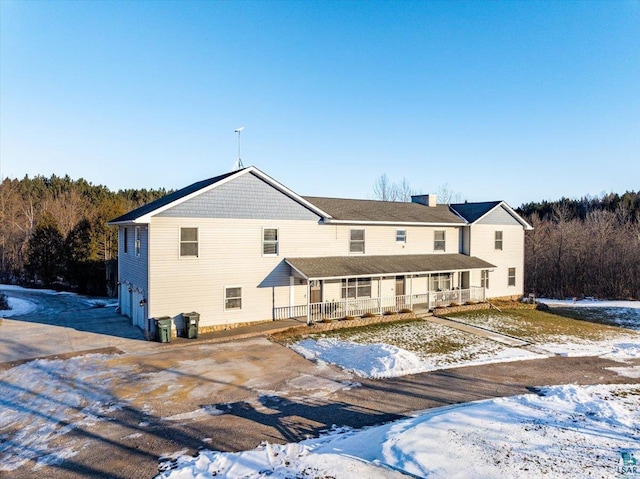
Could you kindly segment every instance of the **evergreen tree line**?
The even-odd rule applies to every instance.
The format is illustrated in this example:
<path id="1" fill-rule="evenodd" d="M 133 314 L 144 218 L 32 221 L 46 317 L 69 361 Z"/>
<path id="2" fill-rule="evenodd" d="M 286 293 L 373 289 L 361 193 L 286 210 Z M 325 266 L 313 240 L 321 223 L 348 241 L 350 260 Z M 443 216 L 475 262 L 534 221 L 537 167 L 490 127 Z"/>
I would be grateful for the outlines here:
<path id="1" fill-rule="evenodd" d="M 164 189 L 152 190 L 120 190 L 114 193 L 104 186 L 92 184 L 83 179 L 73 180 L 68 176 L 60 177 L 54 175 L 49 178 L 41 176 L 30 178 L 26 176 L 21 180 L 5 178 L 0 185 L 0 281 L 39 286 L 55 286 L 91 294 L 107 294 L 106 266 L 117 257 L 117 229 L 106 226 L 106 222 L 134 208 L 163 196 L 167 193 Z"/>
<path id="2" fill-rule="evenodd" d="M 622 195 L 611 194 L 574 200 L 564 199 L 555 202 L 527 203 L 518 210 L 534 229 L 525 234 L 525 293 L 559 298 L 576 297 L 591 297 L 615 299 L 640 299 L 640 193 L 628 192 Z"/>

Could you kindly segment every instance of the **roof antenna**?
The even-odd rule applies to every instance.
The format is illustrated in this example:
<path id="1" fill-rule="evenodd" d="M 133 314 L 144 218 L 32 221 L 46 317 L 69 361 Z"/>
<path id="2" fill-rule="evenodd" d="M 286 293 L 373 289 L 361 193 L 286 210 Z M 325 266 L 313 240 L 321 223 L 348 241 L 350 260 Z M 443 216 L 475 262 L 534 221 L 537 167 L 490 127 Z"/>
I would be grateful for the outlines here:
<path id="1" fill-rule="evenodd" d="M 243 129 L 244 131 L 244 127 L 240 127 L 236 129 L 235 128 L 234 132 L 238 133 L 238 158 L 235 169 L 238 170 L 244 168 L 241 158 L 241 133 Z"/>

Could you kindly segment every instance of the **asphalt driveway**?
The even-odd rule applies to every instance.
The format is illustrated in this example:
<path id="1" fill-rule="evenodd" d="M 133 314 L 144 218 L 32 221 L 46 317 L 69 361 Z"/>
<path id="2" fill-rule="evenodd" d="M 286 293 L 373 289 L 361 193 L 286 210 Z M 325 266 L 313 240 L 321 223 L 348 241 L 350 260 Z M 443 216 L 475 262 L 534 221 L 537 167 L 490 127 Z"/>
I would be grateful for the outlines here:
<path id="1" fill-rule="evenodd" d="M 4 409 L 14 411 L 14 419 L 0 423 L 0 464 L 9 464 L 20 451 L 28 457 L 18 468 L 0 473 L 13 478 L 49 477 L 54 478 L 96 477 L 123 478 L 154 477 L 160 455 L 183 451 L 194 453 L 203 448 L 226 451 L 250 449 L 265 441 L 282 443 L 312 437 L 335 425 L 358 428 L 389 421 L 424 409 L 480 399 L 531 392 L 538 386 L 569 383 L 585 384 L 634 382 L 606 368 L 621 364 L 599 358 L 572 358 L 560 357 L 445 370 L 385 380 L 365 380 L 330 366 L 309 362 L 291 350 L 262 337 L 219 343 L 196 342 L 166 345 L 144 341 L 138 331 L 110 308 L 94 308 L 80 297 L 52 295 L 31 296 L 27 292 L 23 298 L 38 301 L 38 309 L 24 316 L 2 321 L 0 328 L 0 381 L 0 400 Z M 6 360 L 43 356 L 50 352 L 77 357 L 52 361 L 34 361 L 7 366 Z M 35 439 L 44 427 L 57 432 L 45 441 Z M 60 451 L 59 460 L 42 461 L 54 451 Z M 36 424 L 32 437 L 24 438 L 24 430 Z"/>

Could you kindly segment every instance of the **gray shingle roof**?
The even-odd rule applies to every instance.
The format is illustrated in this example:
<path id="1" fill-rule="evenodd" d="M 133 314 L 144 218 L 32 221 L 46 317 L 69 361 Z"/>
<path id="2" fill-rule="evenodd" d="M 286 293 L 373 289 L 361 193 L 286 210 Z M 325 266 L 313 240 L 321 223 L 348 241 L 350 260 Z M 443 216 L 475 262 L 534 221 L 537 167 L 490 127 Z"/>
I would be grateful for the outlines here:
<path id="1" fill-rule="evenodd" d="M 304 196 L 304 199 L 328 214 L 335 220 L 407 223 L 465 224 L 464 220 L 452 212 L 447 205 L 439 205 L 431 207 L 415 203 L 333 198 Z"/>
<path id="2" fill-rule="evenodd" d="M 478 269 L 488 269 L 495 268 L 495 266 L 476 257 L 471 257 L 461 254 L 433 254 L 429 255 L 400 255 L 378 256 L 351 256 L 296 258 L 286 258 L 286 262 L 307 278 L 326 278 L 359 277 L 390 275 L 408 273 L 412 274 L 434 272 L 443 272 Z"/>
<path id="3" fill-rule="evenodd" d="M 147 204 L 109 221 L 109 223 L 115 223 L 132 221 L 156 210 L 193 193 L 201 189 L 214 184 L 241 170 L 237 170 L 205 180 L 199 181 Z"/>
<path id="4" fill-rule="evenodd" d="M 470 223 L 472 223 L 490 211 L 503 201 L 492 201 L 490 202 L 478 202 L 470 203 L 450 204 L 451 208 L 453 209 Z"/>

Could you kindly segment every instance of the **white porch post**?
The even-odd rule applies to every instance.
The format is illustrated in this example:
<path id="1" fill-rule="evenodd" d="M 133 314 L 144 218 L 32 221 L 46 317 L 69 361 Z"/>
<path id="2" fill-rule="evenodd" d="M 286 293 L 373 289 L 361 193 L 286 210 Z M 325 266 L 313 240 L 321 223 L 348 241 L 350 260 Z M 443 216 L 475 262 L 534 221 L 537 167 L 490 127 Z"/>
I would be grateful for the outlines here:
<path id="1" fill-rule="evenodd" d="M 409 275 L 409 309 L 413 310 L 413 275 Z"/>
<path id="2" fill-rule="evenodd" d="M 289 294 L 289 306 L 290 310 L 289 313 L 289 317 L 294 317 L 295 295 L 295 290 L 294 286 L 295 284 L 295 280 L 294 276 L 290 276 L 289 279 L 289 285 L 290 289 Z"/>
<path id="3" fill-rule="evenodd" d="M 379 277 L 378 280 L 378 295 L 379 311 L 379 315 L 383 315 L 382 306 L 382 283 L 383 277 Z"/>
<path id="4" fill-rule="evenodd" d="M 345 299 L 344 297 L 345 305 L 345 316 L 349 316 L 349 278 L 347 278 L 343 281 L 347 282 L 345 284 Z M 356 289 L 357 291 L 357 287 L 356 285 Z"/>
<path id="5" fill-rule="evenodd" d="M 306 307 L 307 313 L 307 325 L 311 325 L 311 321 L 310 300 L 310 280 L 308 279 L 306 280 L 307 292 L 306 297 L 307 309 Z"/>

